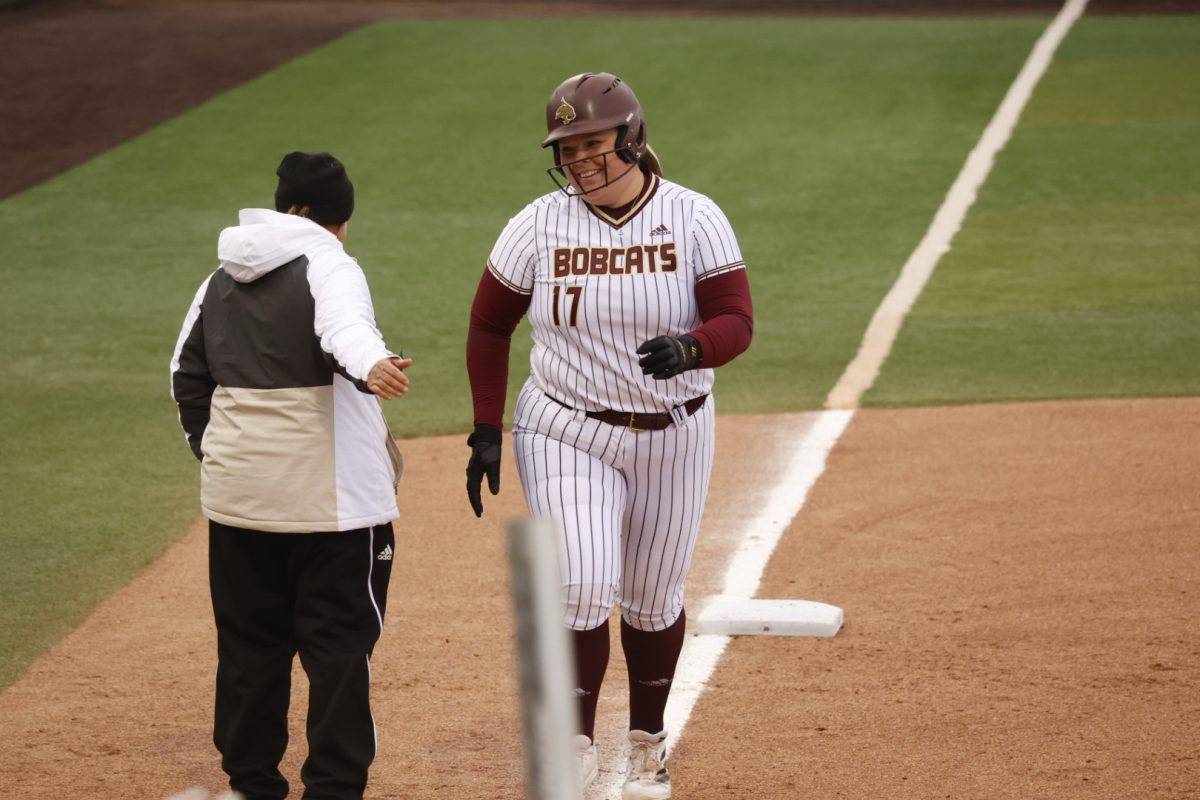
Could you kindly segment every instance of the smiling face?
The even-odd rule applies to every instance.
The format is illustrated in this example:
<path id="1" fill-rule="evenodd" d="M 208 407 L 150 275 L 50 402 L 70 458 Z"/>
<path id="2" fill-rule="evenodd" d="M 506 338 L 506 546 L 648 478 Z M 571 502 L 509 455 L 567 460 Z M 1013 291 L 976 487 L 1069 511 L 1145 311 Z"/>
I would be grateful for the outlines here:
<path id="1" fill-rule="evenodd" d="M 614 151 L 619 130 L 613 128 L 593 133 L 585 133 L 564 137 L 558 143 L 559 162 L 563 165 L 562 170 L 575 192 L 586 195 L 587 202 L 597 205 L 617 207 L 633 200 L 643 185 L 642 173 L 634 165 L 622 160 Z"/>

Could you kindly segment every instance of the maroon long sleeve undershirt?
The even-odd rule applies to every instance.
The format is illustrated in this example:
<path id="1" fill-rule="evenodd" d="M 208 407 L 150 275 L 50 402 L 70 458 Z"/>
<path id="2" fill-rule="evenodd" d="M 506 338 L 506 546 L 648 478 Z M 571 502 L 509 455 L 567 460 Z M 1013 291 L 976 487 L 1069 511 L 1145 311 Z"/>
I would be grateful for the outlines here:
<path id="1" fill-rule="evenodd" d="M 475 423 L 501 428 L 506 397 L 511 336 L 530 305 L 530 296 L 513 291 L 485 269 L 472 304 L 467 342 L 467 368 L 473 396 Z M 703 325 L 688 334 L 700 344 L 704 368 L 718 367 L 730 361 L 749 347 L 753 330 L 753 313 L 748 280 L 744 269 L 738 269 L 702 281 L 696 285 L 695 293 Z"/>
<path id="2" fill-rule="evenodd" d="M 749 347 L 753 332 L 753 311 L 746 269 L 737 269 L 700 281 L 694 289 L 703 325 L 688 334 L 700 343 L 703 358 L 701 368 L 715 368 L 730 362 Z"/>
<path id="3" fill-rule="evenodd" d="M 514 291 L 503 284 L 485 267 L 472 305 L 467 340 L 467 368 L 473 396 L 475 424 L 487 424 L 501 430 L 506 396 L 511 338 L 520 320 L 529 307 L 531 296 Z"/>

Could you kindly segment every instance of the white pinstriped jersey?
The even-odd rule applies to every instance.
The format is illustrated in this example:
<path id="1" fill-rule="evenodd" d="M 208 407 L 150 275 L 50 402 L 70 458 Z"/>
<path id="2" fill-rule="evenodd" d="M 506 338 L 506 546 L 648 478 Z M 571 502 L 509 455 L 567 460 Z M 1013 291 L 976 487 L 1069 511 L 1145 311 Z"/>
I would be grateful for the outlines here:
<path id="1" fill-rule="evenodd" d="M 681 335 L 702 325 L 694 292 L 697 282 L 745 266 L 735 236 L 723 212 L 710 198 L 654 175 L 641 196 L 622 220 L 602 219 L 599 210 L 589 210 L 582 199 L 556 191 L 535 200 L 507 223 L 488 260 L 489 271 L 510 289 L 532 297 L 528 312 L 534 344 L 530 359 L 532 379 L 541 390 L 569 406 L 581 409 L 662 412 L 710 391 L 715 377 L 711 369 L 692 370 L 665 381 L 642 375 L 635 350 L 641 343 L 658 335 Z"/>

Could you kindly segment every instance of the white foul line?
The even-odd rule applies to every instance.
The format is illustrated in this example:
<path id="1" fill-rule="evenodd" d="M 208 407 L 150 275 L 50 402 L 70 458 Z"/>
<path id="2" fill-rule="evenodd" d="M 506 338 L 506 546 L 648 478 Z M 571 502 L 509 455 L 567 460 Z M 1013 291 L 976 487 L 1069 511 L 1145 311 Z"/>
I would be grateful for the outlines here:
<path id="1" fill-rule="evenodd" d="M 789 445 L 796 451 L 762 512 L 745 525 L 740 536 L 742 542 L 725 575 L 725 595 L 751 597 L 757 592 L 762 574 L 782 535 L 805 502 L 809 491 L 825 468 L 826 458 L 848 425 L 863 394 L 872 386 L 904 319 L 958 230 L 993 164 L 996 155 L 1008 141 L 1022 111 L 1061 41 L 1085 8 L 1087 0 L 1069 0 L 1034 46 L 1031 54 L 956 179 L 924 237 L 905 264 L 898 279 L 873 316 L 858 353 L 827 398 L 827 411 L 819 412 L 816 423 Z M 677 742 L 731 638 L 720 635 L 688 636 L 682 653 L 664 720 L 672 744 Z M 623 776 L 622 754 L 610 753 L 588 796 L 609 798 L 619 789 Z"/>
<path id="2" fill-rule="evenodd" d="M 873 384 L 891 350 L 902 323 L 927 282 L 940 258 L 949 248 L 981 186 L 990 172 L 997 154 L 1007 142 L 1037 83 L 1048 67 L 1055 51 L 1073 24 L 1083 13 L 1087 0 L 1069 0 L 1040 38 L 949 191 L 925 235 L 905 264 L 896 282 L 874 314 L 858 352 L 828 396 L 826 408 L 856 409 L 862 396 Z"/>
<path id="3" fill-rule="evenodd" d="M 794 453 L 761 512 L 744 526 L 739 547 L 727 569 L 723 594 L 727 596 L 752 597 L 757 593 L 763 572 L 780 539 L 804 504 L 810 490 L 824 470 L 827 456 L 851 420 L 854 411 L 820 411 L 816 421 L 792 446 Z M 722 635 L 688 636 L 664 717 L 665 726 L 677 740 L 730 638 Z"/>
<path id="4" fill-rule="evenodd" d="M 784 443 L 784 452 L 791 451 L 792 455 L 760 513 L 745 525 L 740 534 L 741 543 L 725 573 L 724 595 L 750 597 L 756 593 L 766 564 L 783 534 L 806 500 L 809 491 L 824 470 L 827 456 L 853 416 L 853 411 L 835 410 L 818 412 L 814 424 L 792 441 Z M 730 639 L 727 635 L 709 635 L 688 636 L 681 654 L 664 718 L 664 726 L 670 732 L 669 745 L 676 743 Z M 600 774 L 587 794 L 588 798 L 611 798 L 619 791 L 624 778 L 624 753 L 607 752 Z"/>
<path id="5" fill-rule="evenodd" d="M 853 411 L 820 411 L 815 423 L 795 442 L 790 445 L 794 453 L 759 514 L 744 525 L 740 545 L 726 571 L 723 595 L 748 598 L 756 595 L 765 568 L 784 532 L 804 504 L 811 488 L 824 469 L 827 456 L 853 417 Z"/>

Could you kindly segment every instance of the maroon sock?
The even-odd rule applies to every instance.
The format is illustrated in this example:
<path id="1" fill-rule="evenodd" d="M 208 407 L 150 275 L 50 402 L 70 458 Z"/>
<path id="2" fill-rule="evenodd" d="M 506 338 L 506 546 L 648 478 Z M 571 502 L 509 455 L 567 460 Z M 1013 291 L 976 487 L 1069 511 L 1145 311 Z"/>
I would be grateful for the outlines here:
<path id="1" fill-rule="evenodd" d="M 663 714 L 684 640 L 685 614 L 681 613 L 679 619 L 667 629 L 657 632 L 639 631 L 621 619 L 621 640 L 627 663 L 630 689 L 630 729 L 656 733 L 664 729 Z"/>
<path id="2" fill-rule="evenodd" d="M 607 620 L 600 626 L 589 631 L 569 631 L 575 660 L 577 680 L 576 692 L 579 704 L 581 732 L 595 741 L 594 731 L 598 697 L 609 660 L 610 650 L 609 624 Z"/>

